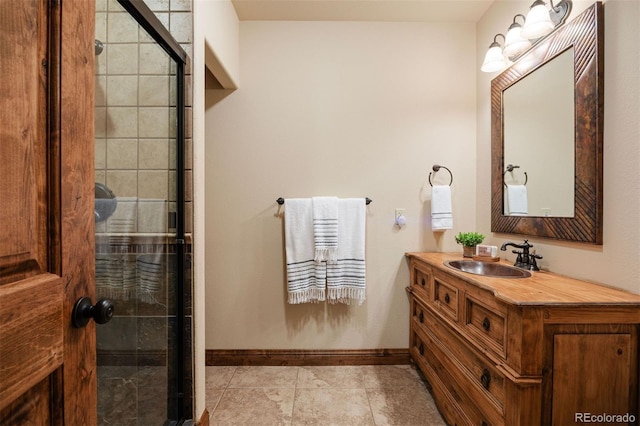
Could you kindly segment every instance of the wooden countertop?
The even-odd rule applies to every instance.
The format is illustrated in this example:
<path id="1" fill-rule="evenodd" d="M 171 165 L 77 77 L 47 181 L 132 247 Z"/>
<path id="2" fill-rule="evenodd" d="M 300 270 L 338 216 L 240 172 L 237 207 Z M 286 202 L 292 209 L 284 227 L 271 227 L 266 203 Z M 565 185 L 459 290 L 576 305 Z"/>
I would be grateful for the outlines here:
<path id="1" fill-rule="evenodd" d="M 603 285 L 571 278 L 545 271 L 531 272 L 532 276 L 527 278 L 509 278 L 489 277 L 463 272 L 446 266 L 443 262 L 449 260 L 472 260 L 468 258 L 463 258 L 461 253 L 412 252 L 406 253 L 407 257 L 422 261 L 436 269 L 443 271 L 466 282 L 492 292 L 496 298 L 512 304 L 523 305 L 637 305 L 640 311 L 640 295 Z M 501 260 L 502 264 L 513 266 L 509 261 Z"/>

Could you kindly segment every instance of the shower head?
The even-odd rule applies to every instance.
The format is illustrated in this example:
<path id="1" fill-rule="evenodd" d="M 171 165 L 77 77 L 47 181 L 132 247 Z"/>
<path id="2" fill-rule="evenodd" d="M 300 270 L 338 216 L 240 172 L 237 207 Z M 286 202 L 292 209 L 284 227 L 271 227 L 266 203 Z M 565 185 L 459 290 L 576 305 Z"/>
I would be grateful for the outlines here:
<path id="1" fill-rule="evenodd" d="M 101 54 L 104 48 L 104 46 L 102 42 L 100 40 L 96 39 L 95 40 L 95 54 L 96 56 Z"/>

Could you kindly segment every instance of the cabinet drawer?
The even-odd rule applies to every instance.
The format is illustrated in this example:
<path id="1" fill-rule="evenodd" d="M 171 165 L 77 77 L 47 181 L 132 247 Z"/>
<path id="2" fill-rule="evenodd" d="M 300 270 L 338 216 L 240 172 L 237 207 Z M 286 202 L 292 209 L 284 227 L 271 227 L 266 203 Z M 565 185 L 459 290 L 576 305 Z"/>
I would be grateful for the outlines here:
<path id="1" fill-rule="evenodd" d="M 411 317 L 412 321 L 421 325 L 425 322 L 426 311 L 426 307 L 421 304 L 416 298 L 411 298 L 410 306 L 411 312 Z"/>
<path id="2" fill-rule="evenodd" d="M 457 287 L 436 277 L 434 279 L 434 303 L 438 310 L 455 321 L 457 321 L 459 308 L 458 304 L 459 300 L 459 291 Z"/>
<path id="3" fill-rule="evenodd" d="M 505 340 L 506 342 L 507 319 L 506 310 L 499 309 L 499 306 L 490 307 L 475 297 L 468 295 L 466 297 L 466 319 L 465 324 L 472 334 L 485 343 L 499 355 L 505 358 L 506 354 Z"/>
<path id="4" fill-rule="evenodd" d="M 433 275 L 431 269 L 420 265 L 413 265 L 411 272 L 412 277 L 411 284 L 411 288 L 414 293 L 424 301 L 429 300 L 431 292 L 432 283 L 433 279 Z"/>
<path id="5" fill-rule="evenodd" d="M 428 330 L 428 334 L 432 334 L 446 349 L 448 357 L 452 359 L 452 364 L 459 367 L 462 375 L 466 377 L 468 385 L 467 390 L 477 404 L 494 407 L 500 414 L 504 414 L 505 388 L 505 376 L 496 369 L 494 364 L 483 355 L 479 353 L 456 333 L 451 331 L 434 315 L 428 310 L 421 311 L 417 303 L 416 310 L 423 315 L 423 322 L 419 327 Z"/>
<path id="6" fill-rule="evenodd" d="M 435 337 L 429 333 L 425 334 L 416 329 L 412 334 L 412 341 L 411 354 L 425 375 L 428 381 L 434 381 L 433 387 L 443 388 L 447 395 L 447 399 L 455 401 L 455 406 L 464 407 L 462 418 L 453 419 L 449 417 L 445 410 L 443 413 L 449 422 L 455 424 L 484 425 L 504 425 L 504 416 L 487 399 L 475 397 L 470 393 L 466 375 L 456 364 L 455 360 Z"/>

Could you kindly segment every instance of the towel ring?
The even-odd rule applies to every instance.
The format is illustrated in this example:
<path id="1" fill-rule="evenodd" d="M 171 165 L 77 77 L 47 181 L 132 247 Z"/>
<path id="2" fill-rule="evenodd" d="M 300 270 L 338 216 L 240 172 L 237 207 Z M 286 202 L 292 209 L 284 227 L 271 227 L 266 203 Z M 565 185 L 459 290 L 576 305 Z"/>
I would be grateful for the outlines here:
<path id="1" fill-rule="evenodd" d="M 506 187 L 507 185 L 505 181 L 504 183 L 504 176 L 505 176 L 507 172 L 513 172 L 514 169 L 519 168 L 521 167 L 517 165 L 508 164 L 506 167 L 506 169 L 503 173 L 503 182 Z M 528 176 L 526 171 L 525 173 L 524 171 L 525 179 L 524 185 L 526 186 L 528 180 Z"/>
<path id="2" fill-rule="evenodd" d="M 435 172 L 437 172 L 442 168 L 446 169 L 449 173 L 451 178 L 450 181 L 449 185 L 450 187 L 453 181 L 453 176 L 451 171 L 447 167 L 435 164 L 432 167 L 433 172 L 432 172 L 429 173 L 429 182 L 430 186 L 434 186 L 433 185 L 431 181 L 431 177 L 432 173 L 435 175 Z"/>

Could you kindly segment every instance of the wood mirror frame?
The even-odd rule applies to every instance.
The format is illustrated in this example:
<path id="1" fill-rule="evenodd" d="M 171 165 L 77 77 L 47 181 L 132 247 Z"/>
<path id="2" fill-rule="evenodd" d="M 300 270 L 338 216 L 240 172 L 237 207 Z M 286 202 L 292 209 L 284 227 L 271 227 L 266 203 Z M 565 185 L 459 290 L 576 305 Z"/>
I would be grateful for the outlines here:
<path id="1" fill-rule="evenodd" d="M 573 20 L 561 26 L 537 44 L 510 67 L 491 81 L 491 120 L 492 158 L 491 173 L 492 179 L 491 232 L 518 234 L 602 245 L 603 167 L 602 155 L 603 145 L 604 90 L 604 22 L 602 2 L 596 2 Z M 571 47 L 574 47 L 575 105 L 575 204 L 573 217 L 506 216 L 503 212 L 504 203 L 503 184 L 504 157 L 503 140 L 503 91 Z"/>

